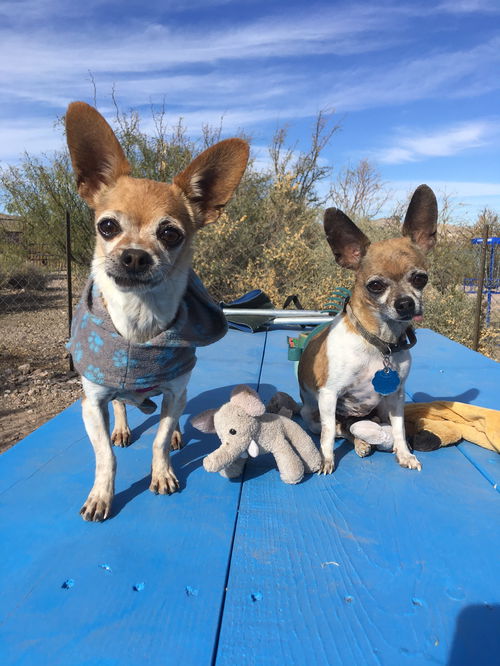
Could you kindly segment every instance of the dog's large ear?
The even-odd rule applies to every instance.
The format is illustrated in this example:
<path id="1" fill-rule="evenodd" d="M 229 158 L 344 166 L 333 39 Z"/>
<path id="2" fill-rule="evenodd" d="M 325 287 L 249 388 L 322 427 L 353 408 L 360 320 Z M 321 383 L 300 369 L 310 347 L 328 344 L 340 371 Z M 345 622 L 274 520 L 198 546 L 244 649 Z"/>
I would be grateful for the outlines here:
<path id="1" fill-rule="evenodd" d="M 196 416 L 191 419 L 192 426 L 204 433 L 216 433 L 214 421 L 214 417 L 217 410 L 215 409 L 209 409 L 202 412 Z"/>
<path id="2" fill-rule="evenodd" d="M 203 225 L 216 221 L 238 185 L 243 175 L 248 161 L 249 147 L 246 141 L 236 138 L 232 138 L 220 142 L 212 146 L 196 157 L 186 169 L 174 178 L 174 182 L 183 192 L 194 209 L 198 224 Z"/>
<path id="3" fill-rule="evenodd" d="M 339 209 L 335 208 L 329 208 L 325 211 L 324 218 L 324 228 L 327 240 L 335 257 L 335 261 L 342 267 L 354 270 L 358 268 L 362 258 L 365 254 L 370 242 L 367 236 L 352 222 L 348 216 Z"/>
<path id="4" fill-rule="evenodd" d="M 130 166 L 117 139 L 108 123 L 95 108 L 83 102 L 74 102 L 69 105 L 65 118 L 67 142 L 77 182 L 78 191 L 81 197 L 91 206 L 95 206 L 95 196 L 102 186 L 108 186 L 112 184 L 122 175 L 130 174 Z"/>
<path id="5" fill-rule="evenodd" d="M 422 183 L 415 191 L 409 204 L 403 225 L 402 234 L 409 237 L 422 250 L 426 253 L 430 251 L 436 243 L 437 233 L 438 208 L 436 198 L 433 190 L 428 186 Z"/>

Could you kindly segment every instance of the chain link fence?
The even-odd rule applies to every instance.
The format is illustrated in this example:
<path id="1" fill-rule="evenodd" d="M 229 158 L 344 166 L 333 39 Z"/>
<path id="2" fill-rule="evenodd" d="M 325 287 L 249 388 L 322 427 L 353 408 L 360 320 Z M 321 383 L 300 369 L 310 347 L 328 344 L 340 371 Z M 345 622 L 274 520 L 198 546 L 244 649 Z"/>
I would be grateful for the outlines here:
<path id="1" fill-rule="evenodd" d="M 11 446 L 80 397 L 80 380 L 71 370 L 70 359 L 65 347 L 69 330 L 69 314 L 80 294 L 88 272 L 88 267 L 68 261 L 65 251 L 55 251 L 50 239 L 33 236 L 28 226 L 19 218 L 2 215 L 0 219 L 0 453 Z M 68 299 L 68 266 L 72 267 L 72 298 Z M 65 234 L 66 221 L 63 214 L 59 230 L 54 231 Z"/>
<path id="2" fill-rule="evenodd" d="M 20 218 L 14 216 L 0 215 L 0 317 L 24 313 L 31 315 L 44 311 L 57 310 L 61 323 L 61 331 L 67 330 L 72 306 L 79 297 L 88 273 L 88 266 L 75 263 L 72 259 L 70 243 L 66 253 L 55 252 L 53 246 L 42 242 L 33 242 L 30 238 L 29 230 Z M 70 229 L 71 222 L 69 216 L 61 221 L 61 227 Z"/>
<path id="3" fill-rule="evenodd" d="M 481 318 L 483 307 L 483 297 L 485 298 L 484 311 L 484 322 L 486 327 L 498 328 L 500 324 L 500 236 L 494 236 L 489 234 L 489 225 L 484 228 L 483 236 L 471 239 L 475 256 L 475 262 L 478 267 L 478 278 L 464 278 L 464 289 L 467 293 L 476 294 L 477 306 L 476 318 Z M 481 333 L 478 329 L 476 335 Z"/>
<path id="4" fill-rule="evenodd" d="M 68 338 L 72 312 L 86 281 L 89 268 L 87 264 L 74 260 L 71 245 L 71 216 L 67 213 L 61 217 L 61 227 L 56 233 L 66 236 L 66 247 L 54 252 L 54 245 L 32 242 L 28 229 L 18 217 L 0 215 L 0 343 L 4 349 L 3 360 L 6 361 L 11 346 L 5 336 L 7 320 L 15 318 L 17 331 L 21 340 L 24 325 L 40 332 L 40 345 L 56 340 L 61 348 L 61 358 L 65 357 L 63 343 Z M 432 261 L 433 286 L 428 288 L 426 325 L 500 360 L 500 238 L 489 236 L 487 228 L 482 237 L 461 239 L 456 236 L 441 241 L 443 250 Z M 457 321 L 461 318 L 462 329 L 460 333 L 452 317 L 448 328 L 443 313 L 446 305 L 447 317 L 453 316 L 453 301 L 457 304 Z M 454 289 L 450 290 L 450 279 L 454 281 Z M 66 354 L 66 364 L 71 362 Z M 463 321 L 465 312 L 467 321 Z"/>

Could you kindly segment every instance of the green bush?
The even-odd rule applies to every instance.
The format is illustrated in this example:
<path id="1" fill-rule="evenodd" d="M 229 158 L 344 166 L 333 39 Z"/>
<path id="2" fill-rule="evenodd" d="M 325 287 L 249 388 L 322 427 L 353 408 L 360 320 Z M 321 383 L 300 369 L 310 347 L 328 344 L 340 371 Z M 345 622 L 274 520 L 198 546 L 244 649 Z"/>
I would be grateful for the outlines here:
<path id="1" fill-rule="evenodd" d="M 398 235 L 407 202 L 395 203 L 395 214 L 383 221 L 373 219 L 386 197 L 378 172 L 365 160 L 357 166 L 338 170 L 335 180 L 325 189 L 325 181 L 332 176 L 332 168 L 325 166 L 322 154 L 339 127 L 321 112 L 313 125 L 309 145 L 301 152 L 287 146 L 287 128 L 278 129 L 269 148 L 269 167 L 257 171 L 251 161 L 235 195 L 218 222 L 198 232 L 194 266 L 215 298 L 228 301 L 254 288 L 264 289 L 279 308 L 288 295 L 297 293 L 305 308 L 320 308 L 334 288 L 352 286 L 353 274 L 337 267 L 324 237 L 321 221 L 325 205 L 342 205 L 373 241 Z M 66 241 L 64 219 L 68 210 L 72 223 L 72 256 L 77 267 L 86 272 L 92 255 L 94 230 L 92 214 L 77 194 L 69 156 L 65 150 L 42 158 L 25 155 L 19 166 L 4 168 L 0 173 L 0 188 L 8 212 L 24 219 L 31 245 L 44 245 L 53 256 L 64 256 Z M 474 299 L 463 292 L 463 278 L 477 276 L 477 259 L 470 242 L 471 237 L 478 234 L 480 219 L 477 228 L 453 226 L 448 200 L 440 201 L 440 238 L 429 260 L 431 281 L 428 288 L 425 325 L 466 345 L 471 345 L 474 305 Z M 164 111 L 154 115 L 155 134 L 151 137 L 142 131 L 138 113 L 122 114 L 117 109 L 115 130 L 136 176 L 168 181 L 188 164 L 194 155 L 221 138 L 220 128 L 204 127 L 200 139 L 194 142 L 187 136 L 181 121 L 167 128 Z M 45 288 L 47 277 L 41 270 L 24 267 L 16 271 L 4 270 L 11 288 Z M 493 355 L 498 344 L 498 328 L 483 329 L 480 350 Z M 329 191 L 332 198 L 327 202 L 318 195 L 320 190 Z M 498 220 L 491 212 L 485 213 L 489 223 L 498 225 Z"/>

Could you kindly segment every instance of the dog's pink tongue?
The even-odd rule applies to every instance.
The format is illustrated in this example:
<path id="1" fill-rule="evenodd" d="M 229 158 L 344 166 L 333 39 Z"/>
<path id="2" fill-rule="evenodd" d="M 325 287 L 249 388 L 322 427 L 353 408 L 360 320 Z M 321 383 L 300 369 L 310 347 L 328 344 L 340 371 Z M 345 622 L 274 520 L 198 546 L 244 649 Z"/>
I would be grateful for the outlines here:
<path id="1" fill-rule="evenodd" d="M 413 320 L 417 322 L 421 322 L 423 319 L 423 315 L 415 315 L 413 318 Z"/>

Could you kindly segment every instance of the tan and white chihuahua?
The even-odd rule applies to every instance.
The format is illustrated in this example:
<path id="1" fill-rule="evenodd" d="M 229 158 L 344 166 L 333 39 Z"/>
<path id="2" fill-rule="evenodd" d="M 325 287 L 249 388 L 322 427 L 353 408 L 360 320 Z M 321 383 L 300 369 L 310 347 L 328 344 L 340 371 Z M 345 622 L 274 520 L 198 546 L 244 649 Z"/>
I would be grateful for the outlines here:
<path id="1" fill-rule="evenodd" d="M 350 300 L 329 326 L 312 336 L 301 357 L 298 374 L 303 405 L 301 413 L 311 431 L 319 432 L 323 459 L 322 473 L 331 473 L 334 468 L 334 437 L 348 435 L 350 423 L 363 417 L 377 415 L 383 423 L 389 421 L 392 427 L 396 460 L 403 467 L 420 470 L 422 465 L 409 450 L 405 435 L 403 415 L 404 405 L 404 385 L 412 363 L 408 349 L 416 342 L 409 321 L 422 319 L 422 292 L 428 280 L 425 255 L 435 245 L 438 213 L 435 195 L 427 185 L 421 185 L 415 191 L 409 205 L 402 229 L 403 237 L 372 243 L 366 236 L 343 212 L 335 208 L 326 209 L 323 227 L 336 261 L 340 266 L 356 271 L 355 283 Z M 354 438 L 355 451 L 362 457 L 370 452 L 370 444 L 358 438 Z M 386 377 L 391 381 L 384 387 Z"/>
<path id="2" fill-rule="evenodd" d="M 169 457 L 169 447 L 180 448 L 178 420 L 185 406 L 186 388 L 195 359 L 193 346 L 210 343 L 221 337 L 226 329 L 217 318 L 220 313 L 192 272 L 193 237 L 199 228 L 217 220 L 241 179 L 247 164 L 249 150 L 247 142 L 235 138 L 222 141 L 204 151 L 170 184 L 130 176 L 131 168 L 110 126 L 94 108 L 80 101 L 69 105 L 66 116 L 67 141 L 80 195 L 95 212 L 96 244 L 89 285 L 81 306 L 90 309 L 81 315 L 78 328 L 82 342 L 75 342 L 73 331 L 70 347 L 84 387 L 83 420 L 95 453 L 95 482 L 80 513 L 85 520 L 100 521 L 109 517 L 113 498 L 116 462 L 111 445 L 128 446 L 130 437 L 124 402 L 135 404 L 149 414 L 155 407 L 150 396 L 163 394 L 159 428 L 153 444 L 151 490 L 156 493 L 170 494 L 179 488 Z M 155 353 L 143 379 L 130 380 L 139 361 L 130 356 L 135 349 L 138 354 Z M 117 382 L 108 382 L 105 374 L 91 356 L 100 352 L 104 365 L 121 374 Z M 125 343 L 125 348 L 113 353 L 105 350 L 103 339 Z M 181 356 L 180 362 L 171 349 L 162 350 L 157 344 L 158 338 L 170 340 Z M 108 406 L 113 401 L 115 427 L 110 439 Z M 210 332 L 204 341 L 203 322 L 197 319 L 200 311 Z M 165 373 L 158 378 L 158 369 L 165 359 Z M 87 364 L 80 357 L 87 352 L 91 355 Z"/>

